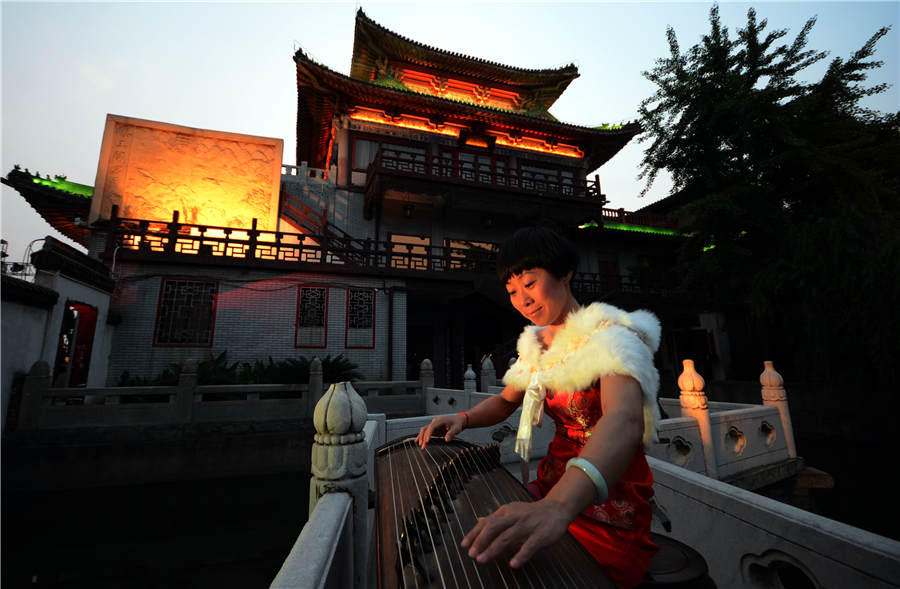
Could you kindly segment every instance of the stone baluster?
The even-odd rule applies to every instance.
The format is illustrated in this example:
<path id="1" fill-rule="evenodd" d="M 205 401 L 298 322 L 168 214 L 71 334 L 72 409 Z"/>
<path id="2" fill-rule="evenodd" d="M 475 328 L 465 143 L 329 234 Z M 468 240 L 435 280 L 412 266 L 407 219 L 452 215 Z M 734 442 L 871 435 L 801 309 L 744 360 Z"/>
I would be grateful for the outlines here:
<path id="1" fill-rule="evenodd" d="M 429 411 L 428 389 L 433 388 L 435 383 L 433 366 L 431 361 L 427 358 L 422 360 L 419 373 L 420 379 L 420 409 L 423 414 L 427 414 Z"/>
<path id="2" fill-rule="evenodd" d="M 193 419 L 193 411 L 195 400 L 195 394 L 197 394 L 198 374 L 197 375 L 198 365 L 196 359 L 186 359 L 183 364 L 176 387 L 176 404 L 177 418 L 180 423 L 190 423 Z"/>
<path id="3" fill-rule="evenodd" d="M 348 493 L 352 498 L 352 538 L 353 568 L 352 575 L 354 587 L 366 587 L 367 558 L 369 553 L 367 531 L 368 489 L 367 469 L 368 455 L 363 430 L 367 417 L 367 409 L 365 403 L 349 382 L 334 383 L 316 404 L 312 422 L 316 430 L 311 456 L 311 471 L 309 512 L 312 513 L 318 500 L 327 493 L 336 492 Z"/>
<path id="4" fill-rule="evenodd" d="M 778 409 L 786 443 L 786 447 L 789 457 L 795 458 L 797 454 L 793 432 L 790 411 L 782 377 L 774 368 L 773 361 L 764 361 L 764 370 L 760 376 L 762 401 L 764 405 L 776 407 Z"/>
<path id="5" fill-rule="evenodd" d="M 51 372 L 49 364 L 43 360 L 38 360 L 32 366 L 24 381 L 22 393 L 20 415 L 18 426 L 19 430 L 30 430 L 39 428 L 42 410 L 44 393 L 49 389 L 51 382 Z"/>
<path id="6" fill-rule="evenodd" d="M 467 409 L 471 407 L 471 395 L 477 391 L 476 375 L 470 363 L 467 365 L 467 369 L 464 374 L 464 405 L 463 409 Z"/>
<path id="7" fill-rule="evenodd" d="M 496 385 L 496 371 L 491 359 L 488 355 L 482 364 L 481 371 L 481 387 L 482 392 L 488 392 L 488 387 Z"/>
<path id="8" fill-rule="evenodd" d="M 432 362 L 427 358 L 422 360 L 420 367 L 420 379 L 423 396 L 426 392 L 426 388 L 434 388 L 434 372 Z"/>
<path id="9" fill-rule="evenodd" d="M 323 379 L 323 370 L 321 360 L 315 355 L 310 363 L 309 370 L 309 383 L 308 390 L 309 414 L 312 414 L 316 405 L 323 395 L 324 386 Z"/>
<path id="10" fill-rule="evenodd" d="M 683 371 L 677 380 L 680 391 L 680 402 L 682 409 L 682 417 L 692 417 L 697 421 L 700 433 L 707 476 L 718 479 L 716 449 L 711 430 L 711 424 L 707 397 L 704 391 L 705 382 L 701 375 L 696 372 L 693 360 L 685 359 L 683 363 Z"/>

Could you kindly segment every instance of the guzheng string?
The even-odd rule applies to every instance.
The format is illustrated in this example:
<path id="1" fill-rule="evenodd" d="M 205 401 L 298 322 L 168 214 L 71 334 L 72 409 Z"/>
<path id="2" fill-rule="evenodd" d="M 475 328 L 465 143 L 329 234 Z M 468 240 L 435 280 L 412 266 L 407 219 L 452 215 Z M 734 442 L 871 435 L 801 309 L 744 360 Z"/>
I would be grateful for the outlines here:
<path id="1" fill-rule="evenodd" d="M 548 558 L 541 564 L 548 564 L 552 571 L 543 566 L 537 566 L 536 560 L 541 553 L 537 553 L 533 558 L 524 568 L 526 569 L 540 581 L 542 587 L 558 587 L 560 579 L 565 579 L 573 586 L 577 586 L 577 582 L 572 576 L 572 571 L 557 559 Z M 491 477 L 486 477 L 487 485 L 493 485 L 499 502 L 504 504 L 516 501 L 521 501 L 521 497 L 515 495 L 509 484 L 504 484 L 507 480 Z M 482 453 L 477 453 L 476 458 L 481 461 L 485 460 Z M 484 471 L 490 469 L 491 465 L 484 465 Z"/>
<path id="2" fill-rule="evenodd" d="M 466 532 L 463 521 L 475 522 L 503 504 L 522 500 L 527 494 L 514 479 L 490 471 L 500 467 L 495 461 L 495 454 L 489 456 L 487 450 L 479 447 L 437 443 L 420 450 L 412 438 L 402 442 L 388 453 L 387 460 L 395 536 L 392 540 L 397 550 L 397 584 L 405 589 L 423 587 L 466 587 L 470 589 L 502 586 L 506 588 L 587 587 L 596 585 L 596 580 L 586 578 L 587 571 L 568 565 L 558 552 L 540 551 L 522 568 L 513 569 L 496 561 L 487 566 L 478 565 L 463 552 L 460 543 Z M 473 502 L 473 494 L 480 499 Z M 493 574 L 494 582 L 487 578 Z"/>
<path id="3" fill-rule="evenodd" d="M 440 473 L 440 468 L 432 477 L 424 456 L 425 452 L 412 452 L 416 457 L 416 465 L 420 476 L 415 478 L 420 478 L 424 481 L 434 478 L 434 485 L 428 501 L 435 507 L 426 506 L 424 500 L 420 500 L 424 512 L 429 509 L 433 510 L 439 508 L 443 513 L 445 502 L 437 485 L 437 477 Z M 457 569 L 454 565 L 450 545 L 457 546 L 452 533 L 452 527 L 448 526 L 449 541 L 444 537 L 443 528 L 436 520 L 436 527 L 440 536 L 440 543 L 443 547 L 450 574 L 453 578 L 454 587 L 459 587 L 459 582 L 456 576 Z M 457 547 L 455 552 L 457 563 L 463 564 L 462 558 Z M 436 561 L 440 572 L 440 559 L 437 555 L 437 549 L 435 548 Z M 442 586 L 444 583 L 444 577 L 441 573 Z M 433 533 L 429 525 L 429 534 Z M 432 537 L 432 545 L 434 546 L 434 541 Z M 438 503 L 434 505 L 436 498 Z M 426 522 L 430 519 L 426 516 Z"/>
<path id="4" fill-rule="evenodd" d="M 533 560 L 523 567 L 519 569 L 508 569 L 516 579 L 518 583 L 523 581 L 532 589 L 538 589 L 538 586 L 542 587 L 547 587 L 539 566 L 535 568 Z M 521 498 L 508 497 L 499 487 L 496 481 L 493 477 L 485 476 L 484 481 L 496 503 L 499 506 L 514 501 L 519 501 Z M 475 463 L 479 471 L 485 474 L 497 465 L 488 464 L 483 452 L 474 452 L 468 455 L 468 458 Z"/>
<path id="5" fill-rule="evenodd" d="M 421 518 L 424 522 L 428 532 L 428 540 L 430 541 L 433 553 L 437 556 L 437 548 L 433 534 L 431 529 L 430 518 L 427 517 L 426 512 L 428 508 L 425 504 L 418 482 L 419 477 L 412 477 L 415 486 L 419 504 Z M 446 588 L 446 581 L 441 566 L 440 558 L 435 558 L 438 574 L 442 587 Z M 413 466 L 410 456 L 416 454 L 413 452 L 405 452 L 410 469 L 410 473 L 416 470 Z M 421 539 L 420 534 L 420 545 L 422 552 L 422 560 L 425 561 L 425 546 Z M 421 521 L 420 525 L 416 525 L 417 533 L 421 529 Z M 422 458 L 416 455 L 417 462 Z"/>
<path id="6" fill-rule="evenodd" d="M 406 513 L 403 504 L 403 500 L 404 494 L 400 494 L 396 488 L 397 478 L 394 474 L 394 464 L 395 451 L 388 454 L 389 477 L 392 491 L 391 494 L 395 524 L 395 530 L 401 530 L 398 520 L 398 514 Z M 401 537 L 398 533 L 396 540 L 398 551 L 398 555 L 402 564 L 403 556 L 403 546 L 405 543 L 411 564 L 414 560 L 410 538 L 410 533 L 407 524 L 407 519 L 403 518 L 402 530 L 407 542 L 401 542 Z M 398 572 L 399 579 L 403 584 L 404 589 L 406 589 L 406 582 L 402 570 Z M 397 509 L 397 498 L 400 497 L 401 509 Z M 413 578 L 416 588 L 418 588 L 418 582 L 415 576 Z"/>
<path id="7" fill-rule="evenodd" d="M 464 452 L 454 455 L 450 455 L 445 446 L 440 445 L 434 447 L 436 451 L 440 452 L 447 461 L 446 463 L 454 468 L 457 472 L 458 480 L 464 481 L 464 474 L 460 469 L 460 460 L 458 460 L 460 454 L 464 454 Z M 466 501 L 469 505 L 474 521 L 477 521 L 479 516 L 471 499 L 468 492 L 462 493 L 465 497 Z M 497 570 L 498 575 L 506 588 L 510 587 L 503 573 L 503 570 L 498 563 L 493 563 L 493 567 Z M 460 543 L 462 539 L 468 531 L 463 529 L 457 513 L 457 520 L 461 535 L 459 541 L 456 545 L 458 553 L 461 551 Z M 472 569 L 476 572 L 480 584 L 484 588 L 484 584 L 480 574 L 479 568 L 475 565 L 471 564 Z M 466 553 L 465 558 L 469 558 Z M 472 563 L 471 558 L 468 562 Z M 446 479 L 444 479 L 445 484 L 446 486 Z M 451 491 L 447 488 L 448 493 Z"/>
<path id="8" fill-rule="evenodd" d="M 449 505 L 449 510 L 452 514 L 456 522 L 456 526 L 459 531 L 459 538 L 454 534 L 452 524 L 448 525 L 461 569 L 466 569 L 466 557 L 461 552 L 461 548 L 460 543 L 466 532 L 460 520 L 458 510 L 454 508 L 452 501 L 452 492 L 446 477 L 445 470 L 434 456 L 433 452 L 425 452 L 432 461 L 437 469 L 443 487 L 444 497 Z M 484 589 L 484 582 L 477 567 L 471 566 L 471 568 L 475 573 L 479 585 Z M 466 499 L 472 512 L 474 513 L 474 506 L 466 493 Z M 457 468 L 455 462 L 451 460 L 446 460 L 445 465 Z M 472 585 L 468 576 L 465 576 L 467 584 L 471 589 Z M 446 454 L 441 448 L 442 454 Z M 448 545 L 447 550 L 451 550 Z"/>
<path id="9" fill-rule="evenodd" d="M 542 580 L 533 567 L 528 565 L 521 569 L 513 569 L 497 565 L 499 574 L 505 585 L 509 586 L 507 582 L 507 575 L 516 587 L 527 587 L 534 589 L 545 586 Z M 482 449 L 475 450 L 463 450 L 460 454 L 460 458 L 469 464 L 469 468 L 472 472 L 487 475 L 494 466 L 488 463 Z M 507 502 L 493 482 L 491 476 L 484 476 L 481 478 L 490 494 L 495 506 L 498 507 Z M 534 581 L 539 582 L 537 586 Z M 489 515 L 485 513 L 481 515 Z"/>
<path id="10" fill-rule="evenodd" d="M 531 589 L 536 589 L 528 574 L 521 571 L 517 571 L 507 567 L 501 567 L 497 563 L 499 574 L 505 585 L 508 586 L 506 578 L 508 576 L 515 587 L 522 587 L 523 583 Z M 484 461 L 479 461 L 472 453 L 464 450 L 460 455 L 460 459 L 469 463 L 469 468 L 474 472 L 484 474 L 489 470 L 478 463 Z M 504 502 L 499 498 L 491 487 L 490 477 L 482 477 L 495 504 L 498 508 Z M 483 517 L 489 514 L 487 511 L 480 516 Z"/>

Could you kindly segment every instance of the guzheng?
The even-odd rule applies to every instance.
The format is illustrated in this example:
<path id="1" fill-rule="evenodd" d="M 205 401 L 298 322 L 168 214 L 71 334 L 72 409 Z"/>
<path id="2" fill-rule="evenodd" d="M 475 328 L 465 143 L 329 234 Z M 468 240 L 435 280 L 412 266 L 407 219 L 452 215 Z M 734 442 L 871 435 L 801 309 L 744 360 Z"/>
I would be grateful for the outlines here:
<path id="1" fill-rule="evenodd" d="M 412 437 L 386 444 L 376 451 L 375 462 L 377 503 L 376 516 L 378 559 L 378 580 L 380 589 L 413 588 L 606 588 L 615 587 L 606 574 L 580 544 L 568 534 L 554 545 L 541 550 L 521 569 L 508 567 L 509 556 L 481 566 L 472 560 L 460 546 L 461 540 L 476 522 L 477 518 L 486 516 L 505 503 L 534 500 L 528 490 L 500 464 L 499 445 L 479 446 L 457 440 L 450 442 L 433 439 L 425 450 L 420 449 Z"/>

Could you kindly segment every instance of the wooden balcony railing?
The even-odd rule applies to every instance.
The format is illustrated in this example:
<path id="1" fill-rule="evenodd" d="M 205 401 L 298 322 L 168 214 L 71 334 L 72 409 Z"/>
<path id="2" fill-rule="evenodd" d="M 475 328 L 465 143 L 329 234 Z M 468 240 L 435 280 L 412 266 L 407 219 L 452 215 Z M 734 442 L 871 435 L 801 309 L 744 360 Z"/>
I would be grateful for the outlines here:
<path id="1" fill-rule="evenodd" d="M 145 256 L 186 255 L 210 260 L 223 259 L 312 264 L 367 271 L 409 273 L 427 273 L 449 277 L 453 274 L 494 274 L 496 267 L 495 254 L 474 248 L 399 243 L 332 235 L 311 235 L 257 229 L 255 219 L 250 229 L 198 225 L 179 223 L 177 211 L 170 222 L 155 221 L 114 217 L 111 221 L 106 252 L 114 264 L 128 251 Z M 614 294 L 629 293 L 664 294 L 662 289 L 633 277 L 602 274 L 578 273 L 573 280 L 573 290 L 584 300 L 598 300 Z"/>
<path id="2" fill-rule="evenodd" d="M 187 224 L 179 222 L 177 212 L 170 222 L 123 218 L 112 218 L 106 253 L 130 251 L 153 255 L 180 254 L 205 257 L 347 266 L 360 268 L 439 272 L 491 273 L 495 266 L 494 257 L 484 252 L 458 247 L 413 245 L 324 234 L 312 235 L 257 229 L 255 219 L 250 229 Z"/>
<path id="3" fill-rule="evenodd" d="M 445 182 L 498 189 L 565 199 L 587 200 L 601 206 L 606 202 L 605 195 L 601 194 L 599 178 L 593 180 L 561 177 L 551 178 L 536 176 L 526 171 L 483 166 L 476 162 L 466 162 L 450 158 L 429 156 L 424 154 L 392 149 L 381 149 L 367 169 L 367 190 L 377 175 L 387 173 L 426 178 L 438 182 Z"/>

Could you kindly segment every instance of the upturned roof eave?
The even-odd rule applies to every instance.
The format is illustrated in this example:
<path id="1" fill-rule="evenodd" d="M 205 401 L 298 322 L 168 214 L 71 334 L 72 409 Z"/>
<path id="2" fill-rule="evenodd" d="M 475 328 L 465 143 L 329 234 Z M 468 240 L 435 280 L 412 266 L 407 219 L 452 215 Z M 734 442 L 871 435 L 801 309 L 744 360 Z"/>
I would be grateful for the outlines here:
<path id="1" fill-rule="evenodd" d="M 310 87 L 320 92 L 371 100 L 380 98 L 395 104 L 400 101 L 406 106 L 413 106 L 423 113 L 456 115 L 463 119 L 469 119 L 496 124 L 503 120 L 508 127 L 568 137 L 573 139 L 627 135 L 631 138 L 638 130 L 638 126 L 632 122 L 617 129 L 600 129 L 545 119 L 497 108 L 477 105 L 432 95 L 386 87 L 347 76 L 314 62 L 298 51 L 294 58 L 298 68 L 298 86 L 300 84 L 301 67 L 306 68 L 308 73 L 305 77 Z M 364 91 L 368 96 L 360 96 Z"/>
<path id="2" fill-rule="evenodd" d="M 353 56 L 351 62 L 351 78 L 363 80 L 372 80 L 375 56 L 370 53 L 374 50 L 391 59 L 440 70 L 493 81 L 507 85 L 536 90 L 554 90 L 543 97 L 551 104 L 579 74 L 576 65 L 570 64 L 557 68 L 531 69 L 516 67 L 444 50 L 418 42 L 393 32 L 372 20 L 360 8 L 357 12 L 354 39 Z"/>
<path id="3" fill-rule="evenodd" d="M 91 198 L 74 194 L 48 186 L 34 182 L 36 177 L 28 173 L 14 169 L 4 178 L 0 178 L 0 182 L 16 190 L 37 213 L 50 225 L 62 234 L 82 245 L 87 246 L 89 234 L 88 230 L 75 224 L 75 218 L 80 217 L 87 221 L 90 209 Z"/>

